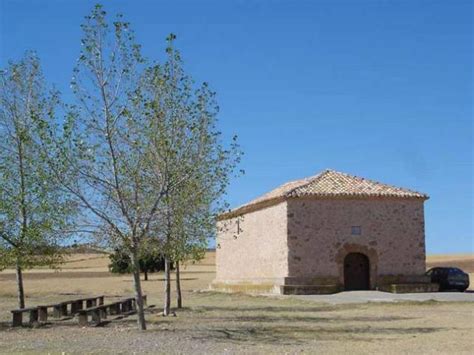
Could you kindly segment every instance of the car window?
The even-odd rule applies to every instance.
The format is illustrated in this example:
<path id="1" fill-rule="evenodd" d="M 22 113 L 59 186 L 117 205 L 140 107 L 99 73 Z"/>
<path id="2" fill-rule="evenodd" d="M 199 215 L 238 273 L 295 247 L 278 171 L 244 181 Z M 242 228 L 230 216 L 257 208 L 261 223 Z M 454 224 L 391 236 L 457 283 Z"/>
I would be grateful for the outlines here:
<path id="1" fill-rule="evenodd" d="M 449 270 L 449 274 L 452 275 L 456 275 L 464 273 L 459 269 L 457 268 L 450 268 Z"/>

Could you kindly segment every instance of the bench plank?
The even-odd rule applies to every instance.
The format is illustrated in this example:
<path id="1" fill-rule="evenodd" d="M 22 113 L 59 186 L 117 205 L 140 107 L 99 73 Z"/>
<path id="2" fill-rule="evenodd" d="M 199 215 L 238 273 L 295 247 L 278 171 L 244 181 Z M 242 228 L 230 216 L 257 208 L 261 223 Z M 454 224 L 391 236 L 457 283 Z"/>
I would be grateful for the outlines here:
<path id="1" fill-rule="evenodd" d="M 135 298 L 131 297 L 107 304 L 101 304 L 86 308 L 77 310 L 78 317 L 78 321 L 79 325 L 84 326 L 88 324 L 88 318 L 91 314 L 91 322 L 96 325 L 100 323 L 103 319 L 107 319 L 107 315 L 117 315 L 136 311 L 136 302 Z M 146 304 L 146 296 L 144 296 L 144 304 Z"/>

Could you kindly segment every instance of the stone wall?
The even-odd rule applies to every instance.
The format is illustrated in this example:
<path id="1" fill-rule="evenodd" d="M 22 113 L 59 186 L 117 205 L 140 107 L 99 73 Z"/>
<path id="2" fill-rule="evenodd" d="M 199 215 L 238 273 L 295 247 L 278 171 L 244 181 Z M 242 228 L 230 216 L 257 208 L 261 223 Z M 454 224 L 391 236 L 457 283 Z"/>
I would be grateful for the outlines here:
<path id="1" fill-rule="evenodd" d="M 218 231 L 216 243 L 216 278 L 215 283 L 248 283 L 279 284 L 288 273 L 287 220 L 287 202 L 281 202 L 279 204 L 246 214 L 242 217 L 238 217 L 218 222 Z"/>
<path id="2" fill-rule="evenodd" d="M 344 281 L 343 270 L 343 262 L 346 255 L 351 252 L 359 252 L 368 256 L 370 261 L 370 284 L 372 289 L 378 285 L 396 280 L 400 282 L 416 282 L 425 271 L 424 201 L 416 199 L 318 199 L 300 198 L 288 200 L 288 266 L 289 270 L 287 283 L 291 283 L 291 279 L 316 283 L 320 282 L 329 283 L 337 282 L 342 285 Z M 361 235 L 355 235 L 351 233 L 352 226 L 361 226 Z"/>

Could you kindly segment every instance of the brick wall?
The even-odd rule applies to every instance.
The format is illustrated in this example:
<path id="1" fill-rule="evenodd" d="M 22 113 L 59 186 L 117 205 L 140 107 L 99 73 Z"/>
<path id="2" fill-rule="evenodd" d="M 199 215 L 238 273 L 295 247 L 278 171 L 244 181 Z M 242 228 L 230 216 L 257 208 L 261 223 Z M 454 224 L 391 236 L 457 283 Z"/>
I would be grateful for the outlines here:
<path id="1" fill-rule="evenodd" d="M 330 278 L 343 284 L 343 261 L 348 252 L 360 252 L 366 254 L 370 261 L 371 287 L 373 288 L 383 280 L 403 276 L 408 280 L 411 276 L 422 275 L 425 271 L 424 201 L 415 199 L 309 199 L 289 199 L 287 211 L 288 217 L 289 276 L 295 278 Z M 351 226 L 361 226 L 361 235 L 351 235 Z"/>
<path id="2" fill-rule="evenodd" d="M 241 218 L 234 218 L 218 222 L 218 230 L 216 254 L 216 282 L 223 282 L 262 282 L 285 277 L 288 273 L 287 222 L 287 202 L 281 202 L 279 204 L 246 214 Z M 237 234 L 237 220 L 239 221 L 240 230 Z"/>

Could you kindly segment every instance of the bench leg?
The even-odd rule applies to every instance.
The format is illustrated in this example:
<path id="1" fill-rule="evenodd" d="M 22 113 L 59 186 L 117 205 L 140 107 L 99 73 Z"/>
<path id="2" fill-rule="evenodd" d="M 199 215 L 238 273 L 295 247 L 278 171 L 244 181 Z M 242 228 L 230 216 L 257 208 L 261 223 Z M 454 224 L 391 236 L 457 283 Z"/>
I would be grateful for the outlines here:
<path id="1" fill-rule="evenodd" d="M 101 318 L 100 313 L 102 313 L 98 310 L 94 310 L 93 312 L 92 310 L 92 322 L 96 324 L 99 324 L 101 322 Z"/>
<path id="2" fill-rule="evenodd" d="M 30 310 L 29 315 L 29 322 L 30 324 L 37 323 L 38 321 L 38 309 L 33 309 L 35 310 Z"/>
<path id="3" fill-rule="evenodd" d="M 102 297 L 98 297 L 97 302 L 98 300 L 98 305 L 103 305 L 104 303 L 104 296 L 100 296 Z"/>
<path id="4" fill-rule="evenodd" d="M 80 313 L 78 316 L 78 321 L 79 325 L 84 326 L 86 326 L 88 323 L 88 318 L 87 313 Z"/>
<path id="5" fill-rule="evenodd" d="M 109 314 L 111 315 L 115 315 L 119 313 L 118 311 L 117 313 L 117 305 L 111 305 L 109 308 Z"/>
<path id="6" fill-rule="evenodd" d="M 20 312 L 16 313 L 13 313 L 13 315 L 12 326 L 15 327 L 22 326 L 22 313 Z"/>
<path id="7" fill-rule="evenodd" d="M 60 316 L 63 317 L 68 315 L 68 309 L 67 304 L 61 304 L 60 307 Z"/>
<path id="8" fill-rule="evenodd" d="M 62 317 L 61 316 L 61 305 L 54 305 L 53 308 L 53 317 L 58 318 Z"/>
<path id="9" fill-rule="evenodd" d="M 77 313 L 77 311 L 82 309 L 82 301 L 78 301 L 71 303 L 71 314 L 73 315 Z"/>
<path id="10" fill-rule="evenodd" d="M 47 307 L 38 307 L 38 317 L 39 321 L 44 322 L 46 322 L 48 317 Z"/>
<path id="11" fill-rule="evenodd" d="M 107 310 L 105 309 L 101 309 L 99 310 L 101 319 L 106 319 L 107 317 Z"/>

